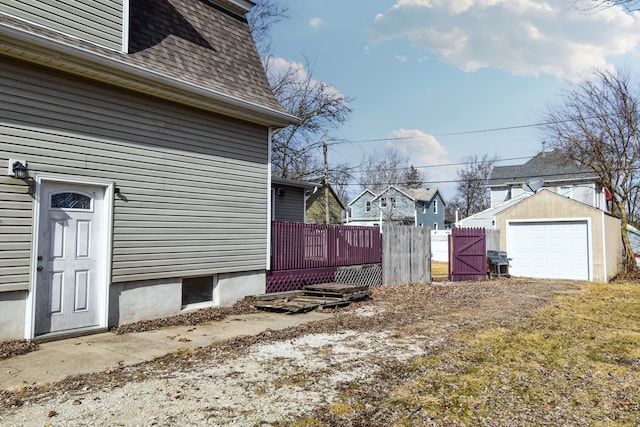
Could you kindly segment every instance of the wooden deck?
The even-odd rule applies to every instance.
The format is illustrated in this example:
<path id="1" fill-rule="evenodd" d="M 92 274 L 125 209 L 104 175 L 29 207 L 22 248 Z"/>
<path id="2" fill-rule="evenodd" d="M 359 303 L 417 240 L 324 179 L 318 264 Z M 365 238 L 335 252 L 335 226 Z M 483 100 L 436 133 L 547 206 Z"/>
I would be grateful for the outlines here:
<path id="1" fill-rule="evenodd" d="M 292 313 L 298 313 L 310 311 L 319 308 L 324 308 L 347 305 L 354 301 L 365 299 L 371 297 L 371 292 L 367 286 L 363 285 L 330 283 L 305 286 L 303 290 L 260 295 L 250 298 L 254 299 L 254 306 L 258 309 L 262 310 Z"/>

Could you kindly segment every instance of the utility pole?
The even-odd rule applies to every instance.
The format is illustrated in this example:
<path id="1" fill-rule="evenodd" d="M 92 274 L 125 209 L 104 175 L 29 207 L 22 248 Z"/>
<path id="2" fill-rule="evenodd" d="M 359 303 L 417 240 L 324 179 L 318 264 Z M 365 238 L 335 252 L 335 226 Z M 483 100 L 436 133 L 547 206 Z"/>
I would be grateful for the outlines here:
<path id="1" fill-rule="evenodd" d="M 330 224 L 329 199 L 329 191 L 328 184 L 329 186 L 328 177 L 328 163 L 326 133 L 323 138 L 323 146 L 324 168 L 324 176 L 323 183 L 324 187 L 325 209 L 325 224 Z"/>

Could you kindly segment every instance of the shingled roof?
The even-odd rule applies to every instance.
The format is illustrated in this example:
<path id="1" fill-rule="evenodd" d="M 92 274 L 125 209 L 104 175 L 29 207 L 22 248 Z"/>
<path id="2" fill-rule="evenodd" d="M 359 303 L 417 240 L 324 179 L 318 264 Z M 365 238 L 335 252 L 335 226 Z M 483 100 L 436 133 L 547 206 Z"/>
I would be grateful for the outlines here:
<path id="1" fill-rule="evenodd" d="M 401 192 L 402 191 L 414 199 L 418 201 L 423 201 L 428 202 L 432 200 L 435 195 L 438 191 L 438 188 L 419 189 L 401 188 Z"/>
<path id="2" fill-rule="evenodd" d="M 595 179 L 597 176 L 593 170 L 578 165 L 564 154 L 558 150 L 544 151 L 539 153 L 527 162 L 521 165 L 499 166 L 494 167 L 490 178 L 488 182 L 489 186 L 520 184 L 534 178 L 543 178 L 545 182 L 564 181 L 571 181 L 589 179 Z"/>
<path id="3" fill-rule="evenodd" d="M 119 52 L 0 13 L 0 52 L 44 65 L 136 90 L 205 108 L 214 97 L 219 103 L 233 104 L 233 108 L 220 107 L 218 112 L 228 114 L 236 110 L 238 117 L 270 125 L 284 125 L 294 121 L 294 117 L 287 113 L 274 96 L 267 79 L 251 33 L 245 18 L 224 7 L 226 1 L 180 0 L 136 0 L 130 2 L 129 52 Z M 243 112 L 243 108 L 249 110 L 258 110 L 262 115 Z M 60 55 L 50 55 L 51 50 L 60 50 Z M 128 72 L 136 77 L 127 81 Z M 153 80 L 154 88 L 145 87 Z"/>

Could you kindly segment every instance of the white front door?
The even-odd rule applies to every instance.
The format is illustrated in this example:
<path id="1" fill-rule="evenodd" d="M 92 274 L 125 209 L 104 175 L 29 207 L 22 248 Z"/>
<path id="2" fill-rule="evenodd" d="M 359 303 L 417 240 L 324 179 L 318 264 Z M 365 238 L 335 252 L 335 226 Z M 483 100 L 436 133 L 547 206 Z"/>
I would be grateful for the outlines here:
<path id="1" fill-rule="evenodd" d="M 35 317 L 34 332 L 35 336 L 51 333 L 69 332 L 78 329 L 100 326 L 103 318 L 104 304 L 106 296 L 106 285 L 104 278 L 105 259 L 108 246 L 104 240 L 105 220 L 104 214 L 105 192 L 104 187 L 65 183 L 43 182 L 41 186 L 38 235 L 37 272 L 35 299 Z"/>

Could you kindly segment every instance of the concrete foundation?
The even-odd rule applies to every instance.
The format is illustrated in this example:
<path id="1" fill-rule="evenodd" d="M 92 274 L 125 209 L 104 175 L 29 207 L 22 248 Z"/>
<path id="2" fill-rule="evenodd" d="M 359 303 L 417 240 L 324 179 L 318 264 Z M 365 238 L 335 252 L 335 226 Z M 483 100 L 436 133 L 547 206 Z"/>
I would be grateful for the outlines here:
<path id="1" fill-rule="evenodd" d="M 109 291 L 109 306 L 108 327 L 144 320 L 159 318 L 174 315 L 182 311 L 182 278 L 170 278 L 172 279 L 153 280 L 131 283 L 121 283 L 111 284 Z M 218 274 L 213 282 L 213 297 L 211 301 L 200 306 L 228 306 L 250 295 L 264 294 L 266 290 L 266 272 L 262 271 Z M 22 291 L 0 293 L 0 341 L 19 339 L 25 339 L 25 323 L 27 292 Z"/>
<path id="2" fill-rule="evenodd" d="M 182 311 L 182 277 L 163 280 L 154 280 L 141 282 L 118 284 L 112 284 L 110 290 L 109 315 L 109 327 L 145 320 L 152 319 L 174 315 Z M 209 306 L 228 306 L 249 295 L 263 294 L 266 290 L 266 271 L 254 271 L 252 272 L 230 273 L 218 274 L 213 283 L 213 296 L 212 301 L 199 304 L 195 307 L 191 306 L 187 309 L 199 308 Z"/>
<path id="3" fill-rule="evenodd" d="M 16 291 L 14 292 L 8 292 L 0 293 L 0 341 L 19 339 L 24 339 L 25 335 L 25 322 L 27 291 Z"/>
<path id="4" fill-rule="evenodd" d="M 255 271 L 250 272 L 218 274 L 217 279 L 217 283 L 214 288 L 213 295 L 213 299 L 214 305 L 221 306 L 227 306 L 231 305 L 247 296 L 252 295 L 264 294 L 266 291 L 266 271 Z"/>
<path id="5" fill-rule="evenodd" d="M 110 288 L 109 321 L 109 326 L 131 323 L 141 320 L 153 319 L 173 315 L 180 311 L 182 294 L 180 277 L 171 279 L 153 280 L 141 282 L 118 284 L 112 284 Z"/>

